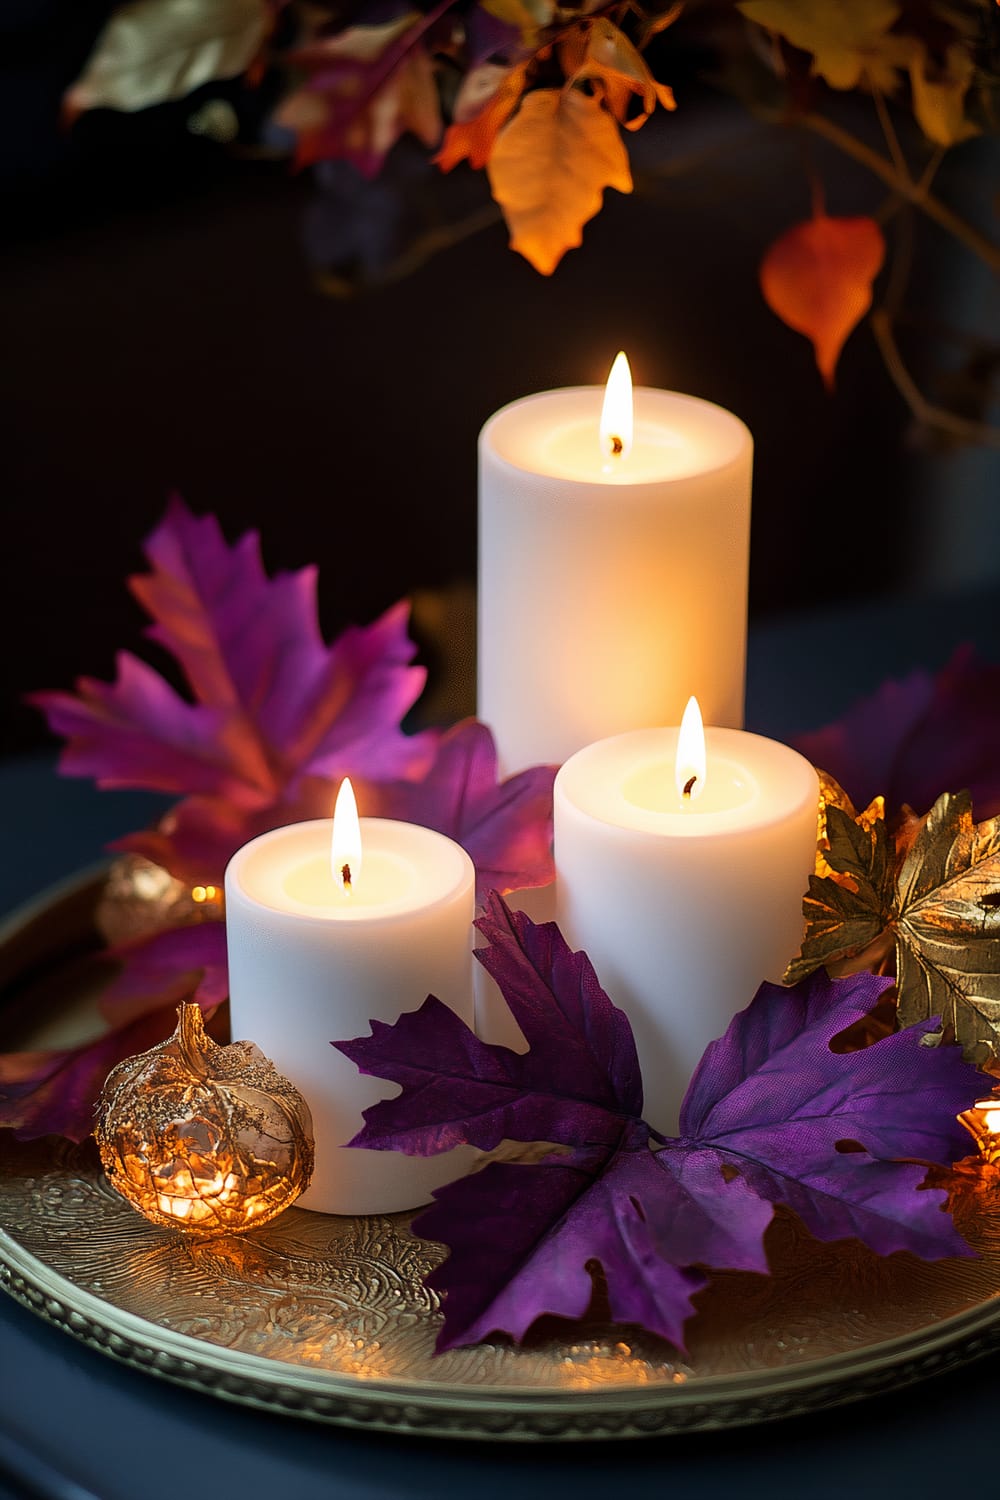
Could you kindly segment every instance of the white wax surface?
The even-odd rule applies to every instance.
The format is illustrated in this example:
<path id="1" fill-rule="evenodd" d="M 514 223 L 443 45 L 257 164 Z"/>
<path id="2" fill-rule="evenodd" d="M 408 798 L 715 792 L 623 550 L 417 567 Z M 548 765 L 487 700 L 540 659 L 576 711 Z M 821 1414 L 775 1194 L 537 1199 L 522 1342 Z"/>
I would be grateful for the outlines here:
<path id="1" fill-rule="evenodd" d="M 362 1111 L 379 1099 L 398 1094 L 396 1085 L 365 1076 L 330 1043 L 369 1035 L 371 1019 L 392 1024 L 402 1012 L 418 1009 L 431 992 L 472 1026 L 474 1009 L 471 964 L 474 870 L 467 853 L 446 837 L 416 825 L 362 818 L 363 864 L 358 880 L 347 893 L 334 881 L 330 864 L 331 819 L 274 830 L 249 843 L 233 857 L 226 874 L 227 926 L 233 1036 L 253 1040 L 305 1096 L 313 1114 L 317 1161 L 311 1186 L 297 1204 L 321 1212 L 355 1214 L 395 1212 L 427 1202 L 433 1189 L 460 1175 L 472 1153 L 462 1152 L 427 1159 L 345 1147 L 362 1126 Z"/>
<path id="2" fill-rule="evenodd" d="M 667 1134 L 675 1134 L 682 1095 L 707 1044 L 725 1031 L 733 1015 L 747 1006 L 763 979 L 779 982 L 785 966 L 798 951 L 803 929 L 801 903 L 815 859 L 819 779 L 809 763 L 789 747 L 733 729 L 706 730 L 708 762 L 704 795 L 683 806 L 672 777 L 678 730 L 642 730 L 585 747 L 561 768 L 555 783 L 556 912 L 562 932 L 572 947 L 586 950 L 607 993 L 628 1015 L 635 1033 L 646 1098 L 645 1119 Z"/>
<path id="3" fill-rule="evenodd" d="M 603 388 L 583 387 L 542 393 L 506 406 L 489 420 L 480 435 L 479 566 L 479 714 L 496 736 L 502 767 L 508 774 L 540 762 L 562 761 L 588 743 L 622 731 L 678 721 L 689 695 L 697 695 L 707 721 L 738 727 L 743 715 L 752 438 L 742 422 L 719 407 L 689 396 L 640 388 L 635 392 L 636 436 L 631 454 L 620 459 L 602 454 L 598 435 Z"/>

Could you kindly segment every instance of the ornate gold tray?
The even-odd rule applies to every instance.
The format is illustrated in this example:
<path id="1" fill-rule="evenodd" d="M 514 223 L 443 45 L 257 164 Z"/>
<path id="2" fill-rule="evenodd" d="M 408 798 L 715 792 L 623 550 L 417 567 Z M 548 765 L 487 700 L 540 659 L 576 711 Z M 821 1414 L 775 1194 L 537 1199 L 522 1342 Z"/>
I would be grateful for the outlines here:
<path id="1" fill-rule="evenodd" d="M 882 1260 L 850 1242 L 826 1247 L 809 1239 L 790 1215 L 779 1215 L 768 1234 L 773 1277 L 727 1272 L 700 1295 L 685 1355 L 638 1330 L 596 1324 L 538 1326 L 524 1349 L 497 1342 L 433 1357 L 439 1305 L 420 1280 L 441 1252 L 408 1234 L 408 1216 L 339 1219 L 294 1209 L 255 1234 L 198 1243 L 151 1227 L 105 1187 L 91 1143 L 78 1148 L 54 1139 L 21 1145 L 0 1133 L 0 1284 L 26 1307 L 92 1346 L 132 1366 L 228 1400 L 343 1425 L 400 1432 L 513 1440 L 559 1440 L 670 1434 L 754 1423 L 861 1399 L 977 1358 L 1000 1346 L 1000 1194 L 968 1193 L 956 1212 L 961 1227 L 983 1258 L 928 1265 L 903 1253 Z M 0 1047 L 50 1046 L 78 1039 L 96 1024 L 93 1000 L 105 975 L 93 935 L 93 914 L 102 881 L 94 875 L 68 884 L 13 917 L 0 931 Z"/>

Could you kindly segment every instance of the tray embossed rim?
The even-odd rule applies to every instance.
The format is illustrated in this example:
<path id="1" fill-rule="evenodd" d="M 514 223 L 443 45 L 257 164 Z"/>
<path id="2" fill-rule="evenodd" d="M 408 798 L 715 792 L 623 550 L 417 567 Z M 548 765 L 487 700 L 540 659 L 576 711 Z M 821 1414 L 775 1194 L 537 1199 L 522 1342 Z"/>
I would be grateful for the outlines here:
<path id="1" fill-rule="evenodd" d="M 832 1407 L 900 1388 L 983 1357 L 1000 1348 L 1000 1303 L 989 1303 L 947 1319 L 923 1333 L 904 1335 L 857 1356 L 841 1353 L 791 1369 L 764 1370 L 748 1375 L 703 1377 L 687 1385 L 671 1387 L 620 1387 L 608 1390 L 525 1393 L 512 1388 L 428 1387 L 414 1383 L 353 1382 L 330 1371 L 305 1369 L 213 1345 L 157 1325 L 107 1303 L 49 1269 L 0 1230 L 0 1286 L 24 1307 L 93 1348 L 134 1368 L 232 1402 L 348 1426 L 438 1436 L 524 1440 L 654 1436 L 754 1424 Z"/>
<path id="2" fill-rule="evenodd" d="M 1000 1348 L 1000 1286 L 983 1302 L 909 1332 L 851 1350 L 789 1365 L 698 1376 L 681 1383 L 599 1385 L 592 1389 L 429 1383 L 413 1380 L 360 1378 L 326 1368 L 306 1367 L 214 1343 L 165 1327 L 104 1299 L 55 1270 L 0 1227 L 0 1287 L 24 1307 L 86 1345 L 133 1368 L 237 1404 L 355 1428 L 420 1435 L 522 1441 L 650 1437 L 756 1424 L 842 1405 L 902 1387 L 987 1356 Z M 63 911 L 78 921 L 101 885 L 93 870 L 59 885 L 0 924 L 0 954 L 15 949 L 14 971 L 44 947 L 44 932 Z"/>

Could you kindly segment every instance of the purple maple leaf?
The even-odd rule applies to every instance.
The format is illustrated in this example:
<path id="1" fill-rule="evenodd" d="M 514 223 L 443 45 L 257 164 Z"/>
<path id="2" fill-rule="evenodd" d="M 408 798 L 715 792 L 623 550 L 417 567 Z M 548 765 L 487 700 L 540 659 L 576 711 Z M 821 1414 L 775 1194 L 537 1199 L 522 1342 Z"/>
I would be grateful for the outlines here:
<path id="1" fill-rule="evenodd" d="M 491 888 L 503 892 L 548 884 L 555 877 L 552 855 L 552 789 L 557 766 L 540 764 L 498 783 L 497 751 L 492 734 L 486 725 L 470 719 L 457 724 L 442 736 L 430 768 L 421 779 L 365 784 L 358 792 L 366 813 L 418 823 L 434 829 L 462 844 L 472 858 L 477 870 L 477 893 L 481 901 Z"/>
<path id="2" fill-rule="evenodd" d="M 919 814 L 927 812 L 944 788 L 970 790 L 980 820 L 1000 814 L 1000 667 L 979 662 L 971 646 L 963 646 L 935 677 L 919 669 L 900 681 L 887 681 L 873 694 L 855 703 L 840 721 L 798 737 L 791 742 L 805 756 L 834 776 L 860 809 L 878 795 L 884 795 L 891 814 L 907 803 Z"/>
<path id="3" fill-rule="evenodd" d="M 295 805 L 306 782 L 361 771 L 373 779 L 419 775 L 431 761 L 435 735 L 404 736 L 399 723 L 421 691 L 425 673 L 411 664 L 415 649 L 407 636 L 407 606 L 397 605 L 369 627 L 349 627 L 330 647 L 324 644 L 318 627 L 315 568 L 266 576 L 255 531 L 229 546 L 213 516 L 196 517 L 176 498 L 144 547 L 152 572 L 131 581 L 133 591 L 154 619 L 148 633 L 177 658 L 194 700 L 182 698 L 150 667 L 127 652 L 119 654 L 114 684 L 81 678 L 74 693 L 46 692 L 33 695 L 55 731 L 68 737 L 59 768 L 67 775 L 93 776 L 102 787 L 144 787 L 181 796 L 175 816 L 187 831 L 183 854 L 175 854 L 170 832 L 133 836 L 120 846 L 150 854 L 178 876 L 220 880 L 225 860 L 254 832 L 283 821 L 282 804 Z"/>
<path id="4" fill-rule="evenodd" d="M 391 1026 L 373 1022 L 371 1036 L 335 1044 L 365 1072 L 401 1084 L 400 1096 L 373 1105 L 352 1145 L 427 1155 L 466 1142 L 488 1152 L 505 1139 L 552 1143 L 554 1152 L 536 1163 L 496 1162 L 440 1191 L 413 1228 L 451 1249 L 428 1283 L 446 1295 L 439 1351 L 481 1339 L 498 1330 L 519 1339 L 543 1312 L 579 1318 L 591 1300 L 590 1261 L 602 1265 L 613 1319 L 639 1323 L 681 1347 L 694 1296 L 713 1269 L 768 1270 L 763 1236 L 777 1203 L 789 1204 L 822 1239 L 855 1235 L 881 1254 L 904 1247 L 929 1259 L 970 1253 L 944 1211 L 942 1190 L 920 1190 L 928 1161 L 949 1163 L 966 1148 L 956 1117 L 985 1086 L 981 1075 L 962 1061 L 959 1048 L 921 1048 L 925 1027 L 911 1028 L 857 1053 L 833 1053 L 829 1040 L 872 1009 L 890 981 L 865 973 L 835 982 L 816 974 L 791 992 L 766 984 L 699 1064 L 683 1106 L 680 1139 L 665 1142 L 641 1120 L 642 1088 L 631 1027 L 601 988 L 586 954 L 571 952 L 554 924 L 536 925 L 492 894 L 479 925 L 489 943 L 476 954 L 496 979 L 530 1047 L 524 1055 L 484 1043 L 433 997 Z"/>

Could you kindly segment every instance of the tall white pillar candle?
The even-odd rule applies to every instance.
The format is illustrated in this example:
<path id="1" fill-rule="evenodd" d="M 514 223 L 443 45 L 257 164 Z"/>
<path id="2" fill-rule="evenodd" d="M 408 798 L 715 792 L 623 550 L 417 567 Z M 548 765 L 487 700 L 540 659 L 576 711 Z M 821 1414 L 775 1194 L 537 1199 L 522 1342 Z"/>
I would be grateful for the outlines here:
<path id="1" fill-rule="evenodd" d="M 763 980 L 777 980 L 798 950 L 802 932 L 801 902 L 815 858 L 819 780 L 810 763 L 782 744 L 731 729 L 708 729 L 703 795 L 685 800 L 675 780 L 678 729 L 642 730 L 593 744 L 575 755 L 561 768 L 555 783 L 556 918 L 571 947 L 585 949 L 607 994 L 627 1013 L 634 1031 L 644 1082 L 645 1118 L 662 1132 L 676 1133 L 680 1101 L 706 1045 L 724 1032 L 734 1014 L 746 1006 Z"/>
<path id="2" fill-rule="evenodd" d="M 225 875 L 232 1035 L 252 1039 L 305 1096 L 312 1113 L 316 1145 L 314 1177 L 298 1206 L 324 1212 L 347 1214 L 383 1213 L 411 1208 L 428 1201 L 432 1190 L 459 1175 L 453 1154 L 428 1159 L 345 1147 L 363 1124 L 362 1110 L 397 1091 L 396 1085 L 365 1076 L 330 1043 L 368 1035 L 371 1019 L 391 1023 L 433 994 L 473 1025 L 472 938 L 475 869 L 464 849 L 440 834 L 416 825 L 375 819 L 360 820 L 363 855 L 360 873 L 347 891 L 335 878 L 330 858 L 332 822 L 328 819 L 276 829 L 250 842 L 234 856 Z"/>
<path id="3" fill-rule="evenodd" d="M 724 409 L 689 396 L 642 388 L 635 391 L 635 436 L 631 451 L 603 452 L 599 435 L 603 388 L 587 387 L 546 392 L 515 402 L 492 416 L 480 435 L 478 674 L 478 716 L 493 729 L 503 770 L 511 774 L 531 764 L 563 761 L 589 742 L 627 730 L 678 722 L 689 693 L 697 693 L 708 722 L 737 727 L 743 723 L 752 441 L 745 424 Z"/>

